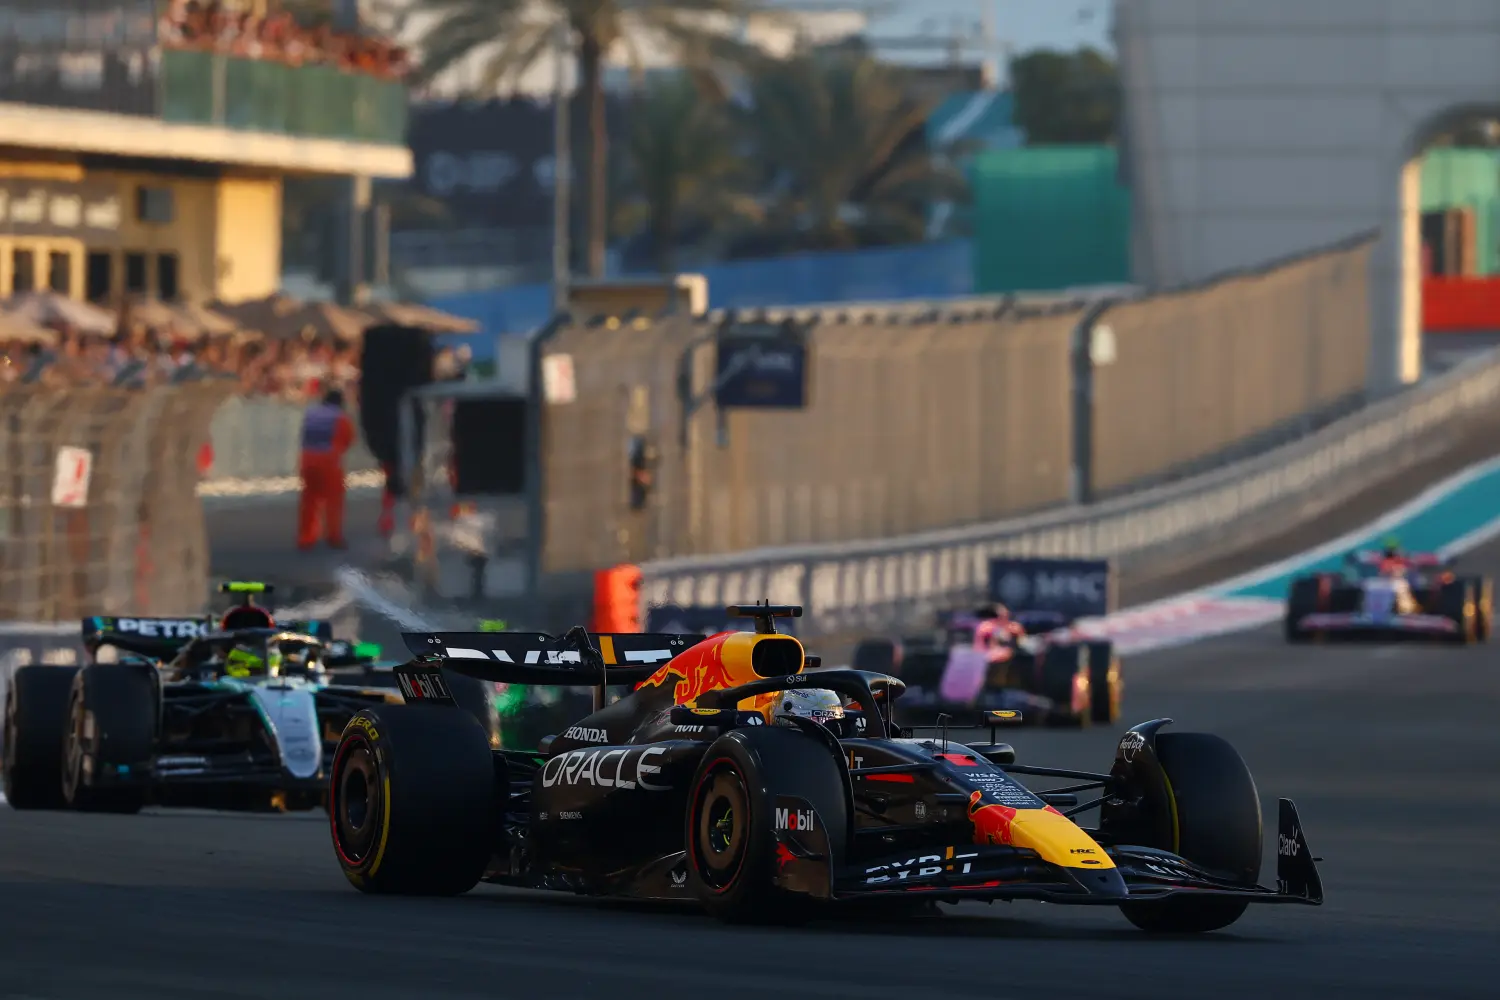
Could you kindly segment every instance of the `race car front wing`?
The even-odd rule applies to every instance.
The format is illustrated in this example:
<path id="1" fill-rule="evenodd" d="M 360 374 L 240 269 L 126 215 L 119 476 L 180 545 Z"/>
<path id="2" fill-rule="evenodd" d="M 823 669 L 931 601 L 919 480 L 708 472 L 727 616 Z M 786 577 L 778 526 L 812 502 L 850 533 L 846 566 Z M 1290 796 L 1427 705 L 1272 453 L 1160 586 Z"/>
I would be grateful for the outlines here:
<path id="1" fill-rule="evenodd" d="M 1105 849 L 1115 868 L 1095 870 L 1057 866 L 1042 860 L 1034 851 L 1002 846 L 945 847 L 888 859 L 840 874 L 835 880 L 835 899 L 916 894 L 939 900 L 1003 900 L 1030 899 L 1074 905 L 1111 905 L 1189 895 L 1245 898 L 1255 903 L 1323 904 L 1321 879 L 1292 801 L 1281 799 L 1278 829 L 1277 888 L 1243 885 L 1214 874 L 1170 852 L 1144 847 L 1123 845 Z"/>
<path id="2" fill-rule="evenodd" d="M 1388 632 L 1405 632 L 1421 634 L 1446 635 L 1456 634 L 1458 630 L 1457 622 L 1444 616 L 1423 614 L 1378 617 L 1352 613 L 1316 613 L 1304 616 L 1297 621 L 1297 628 L 1307 631 Z"/>

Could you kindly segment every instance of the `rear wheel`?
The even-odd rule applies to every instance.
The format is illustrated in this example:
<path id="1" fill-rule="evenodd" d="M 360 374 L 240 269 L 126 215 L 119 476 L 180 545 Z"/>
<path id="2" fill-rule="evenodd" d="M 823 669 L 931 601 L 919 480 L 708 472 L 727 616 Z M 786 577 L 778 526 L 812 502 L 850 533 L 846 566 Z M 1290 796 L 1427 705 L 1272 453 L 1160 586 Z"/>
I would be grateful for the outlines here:
<path id="1" fill-rule="evenodd" d="M 1439 594 L 1439 613 L 1455 622 L 1457 629 L 1451 640 L 1457 643 L 1467 645 L 1477 642 L 1479 635 L 1479 603 L 1474 580 L 1460 578 L 1444 585 Z"/>
<path id="2" fill-rule="evenodd" d="M 1166 776 L 1174 821 L 1164 828 L 1174 830 L 1174 842 L 1149 845 L 1172 852 L 1210 872 L 1247 887 L 1254 886 L 1259 876 L 1264 832 L 1257 788 L 1244 760 L 1225 739 L 1206 733 L 1161 733 L 1155 739 L 1156 752 Z M 1121 904 L 1121 911 L 1131 923 L 1144 930 L 1161 933 L 1201 933 L 1221 929 L 1236 922 L 1249 905 L 1248 900 L 1220 897 L 1179 896 L 1158 901 Z"/>
<path id="3" fill-rule="evenodd" d="M 1301 619 L 1318 611 L 1322 600 L 1323 584 L 1318 576 L 1294 579 L 1289 592 L 1284 627 L 1286 640 L 1291 643 L 1309 642 L 1313 637 L 1312 633 L 1297 626 Z"/>
<path id="4" fill-rule="evenodd" d="M 1049 721 L 1056 725 L 1086 727 L 1092 720 L 1092 691 L 1090 665 L 1086 662 L 1088 646 L 1060 645 L 1049 647 L 1043 652 L 1040 670 L 1041 693 L 1053 703 L 1053 712 Z"/>
<path id="5" fill-rule="evenodd" d="M 20 810 L 66 808 L 62 787 L 63 742 L 67 724 L 70 692 L 76 669 L 48 666 L 27 666 L 14 671 L 6 688 L 3 729 L 3 746 L 0 750 L 0 779 L 6 799 L 13 808 Z"/>
<path id="6" fill-rule="evenodd" d="M 1474 589 L 1476 604 L 1476 620 L 1475 637 L 1478 642 L 1487 642 L 1491 636 L 1493 609 L 1493 582 L 1488 576 L 1474 579 Z"/>
<path id="7" fill-rule="evenodd" d="M 1111 643 L 1090 643 L 1089 671 L 1090 677 L 1091 722 L 1108 725 L 1117 722 L 1122 715 L 1123 681 L 1120 659 L 1114 652 Z"/>
<path id="8" fill-rule="evenodd" d="M 363 709 L 348 724 L 336 750 L 330 776 L 329 809 L 333 847 L 342 870 L 352 885 L 366 893 L 440 896 L 466 893 L 480 881 L 493 853 L 498 832 L 494 823 L 497 788 L 488 736 L 477 719 L 465 710 L 438 706 L 394 705 Z"/>
<path id="9" fill-rule="evenodd" d="M 145 801 L 145 779 L 154 749 L 158 695 L 154 677 L 143 668 L 125 665 L 93 664 L 77 672 L 71 688 L 62 780 L 63 795 L 71 807 L 82 811 L 130 814 L 140 811 Z"/>

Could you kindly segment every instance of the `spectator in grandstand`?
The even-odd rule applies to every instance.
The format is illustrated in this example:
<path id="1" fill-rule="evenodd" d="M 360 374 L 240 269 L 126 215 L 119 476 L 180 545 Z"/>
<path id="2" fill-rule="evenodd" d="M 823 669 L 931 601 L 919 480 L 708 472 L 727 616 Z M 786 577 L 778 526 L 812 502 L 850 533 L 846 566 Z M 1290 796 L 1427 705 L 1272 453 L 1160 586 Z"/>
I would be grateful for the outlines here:
<path id="1" fill-rule="evenodd" d="M 167 47 L 215 51 L 245 58 L 277 61 L 292 65 L 335 65 L 344 70 L 394 80 L 403 78 L 411 71 L 407 51 L 377 37 L 337 32 L 326 24 L 310 28 L 299 24 L 291 14 L 275 5 L 267 17 L 259 17 L 245 4 L 227 4 L 214 0 L 174 0 L 162 16 L 157 35 Z"/>

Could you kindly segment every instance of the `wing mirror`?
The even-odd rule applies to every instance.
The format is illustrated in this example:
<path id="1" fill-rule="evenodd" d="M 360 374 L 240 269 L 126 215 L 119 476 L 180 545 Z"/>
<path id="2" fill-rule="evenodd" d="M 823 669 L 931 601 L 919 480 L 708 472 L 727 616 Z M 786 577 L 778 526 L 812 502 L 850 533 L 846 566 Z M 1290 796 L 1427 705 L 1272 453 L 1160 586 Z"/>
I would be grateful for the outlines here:
<path id="1" fill-rule="evenodd" d="M 1008 743 L 993 743 L 983 746 L 970 747 L 991 763 L 1001 766 L 1016 763 L 1016 750 Z"/>

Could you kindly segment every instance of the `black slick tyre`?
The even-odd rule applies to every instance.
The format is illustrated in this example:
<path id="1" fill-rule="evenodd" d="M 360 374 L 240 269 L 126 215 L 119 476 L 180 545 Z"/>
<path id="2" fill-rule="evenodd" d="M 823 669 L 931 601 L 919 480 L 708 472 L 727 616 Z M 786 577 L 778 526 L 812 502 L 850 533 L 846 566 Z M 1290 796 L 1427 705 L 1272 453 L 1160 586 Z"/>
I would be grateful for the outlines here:
<path id="1" fill-rule="evenodd" d="M 1488 642 L 1492 632 L 1493 604 L 1493 581 L 1487 577 L 1476 577 L 1473 581 L 1476 608 L 1475 631 L 1476 642 Z"/>
<path id="2" fill-rule="evenodd" d="M 1311 641 L 1313 634 L 1299 627 L 1297 623 L 1306 616 L 1318 612 L 1322 598 L 1323 584 L 1319 577 L 1304 577 L 1293 580 L 1288 596 L 1284 624 L 1284 632 L 1287 643 L 1303 643 Z"/>
<path id="3" fill-rule="evenodd" d="M 1091 670 L 1088 661 L 1089 647 L 1078 645 L 1059 645 L 1045 648 L 1040 666 L 1041 694 L 1053 703 L 1053 711 L 1048 723 L 1062 727 L 1087 727 L 1092 720 Z M 1080 695 L 1080 690 L 1087 690 L 1087 695 Z"/>
<path id="4" fill-rule="evenodd" d="M 145 803 L 145 778 L 154 750 L 159 695 L 151 668 L 116 664 L 93 664 L 80 669 L 73 678 L 63 753 L 62 791 L 68 806 L 79 811 L 129 814 L 138 812 Z"/>
<path id="5" fill-rule="evenodd" d="M 1090 643 L 1089 648 L 1090 697 L 1090 709 L 1091 721 L 1096 724 L 1112 725 L 1121 718 L 1124 685 L 1120 660 L 1111 643 Z"/>
<path id="6" fill-rule="evenodd" d="M 1247 766 L 1234 747 L 1218 736 L 1200 733 L 1160 733 L 1155 737 L 1156 752 L 1168 781 L 1176 842 L 1148 845 L 1173 852 L 1212 873 L 1247 887 L 1254 886 L 1259 876 L 1263 841 L 1263 825 L 1258 792 Z M 1237 921 L 1249 905 L 1249 900 L 1206 896 L 1180 896 L 1157 901 L 1121 904 L 1121 912 L 1135 926 L 1151 933 L 1202 933 L 1222 929 Z"/>
<path id="7" fill-rule="evenodd" d="M 63 742 L 68 718 L 69 698 L 75 669 L 49 666 L 29 666 L 16 669 L 7 685 L 4 709 L 3 742 L 0 746 L 0 784 L 11 807 L 18 810 L 62 809 L 66 807 L 62 789 Z"/>
<path id="8" fill-rule="evenodd" d="M 1439 595 L 1439 613 L 1456 624 L 1457 630 L 1449 640 L 1461 645 L 1469 645 L 1479 640 L 1479 605 L 1476 581 L 1466 578 L 1460 578 L 1442 586 Z"/>
<path id="9" fill-rule="evenodd" d="M 690 887 L 707 912 L 727 923 L 800 924 L 816 914 L 816 902 L 807 896 L 783 891 L 776 884 L 777 848 L 774 821 L 776 794 L 797 794 L 814 807 L 836 855 L 848 835 L 848 807 L 844 798 L 842 765 L 826 745 L 796 731 L 770 727 L 729 732 L 708 748 L 691 784 L 685 820 L 686 864 Z"/>
<path id="10" fill-rule="evenodd" d="M 334 853 L 348 881 L 362 892 L 374 894 L 449 896 L 469 891 L 482 879 L 499 835 L 495 827 L 496 778 L 488 737 L 479 721 L 467 710 L 445 706 L 389 705 L 362 709 L 347 725 L 334 756 L 330 773 L 329 814 Z"/>

